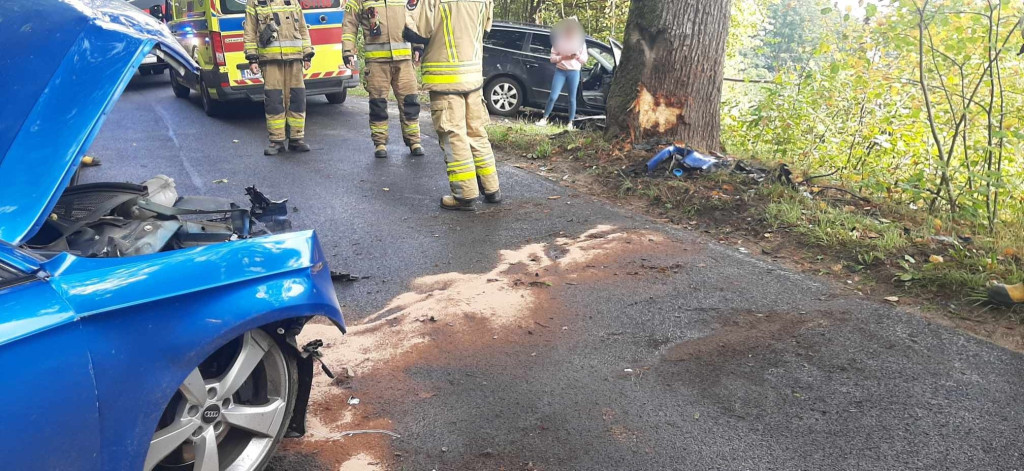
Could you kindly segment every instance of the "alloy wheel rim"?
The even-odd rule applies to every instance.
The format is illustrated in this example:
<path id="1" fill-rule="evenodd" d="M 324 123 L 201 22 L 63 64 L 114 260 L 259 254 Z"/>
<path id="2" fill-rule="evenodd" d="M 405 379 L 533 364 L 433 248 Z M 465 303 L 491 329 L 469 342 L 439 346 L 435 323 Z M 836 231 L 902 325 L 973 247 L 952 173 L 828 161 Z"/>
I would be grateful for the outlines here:
<path id="1" fill-rule="evenodd" d="M 235 355 L 226 366 L 211 365 L 212 359 L 225 357 L 223 348 L 189 374 L 171 400 L 151 441 L 144 467 L 145 471 L 187 468 L 191 463 L 193 471 L 252 470 L 271 452 L 287 411 L 289 383 L 286 361 L 279 346 L 266 332 L 255 328 L 228 345 Z M 224 370 L 216 376 L 209 371 Z"/>
<path id="2" fill-rule="evenodd" d="M 492 90 L 491 97 L 491 102 L 494 107 L 500 111 L 508 111 L 514 108 L 518 102 L 518 91 L 512 84 L 506 83 L 498 83 Z"/>

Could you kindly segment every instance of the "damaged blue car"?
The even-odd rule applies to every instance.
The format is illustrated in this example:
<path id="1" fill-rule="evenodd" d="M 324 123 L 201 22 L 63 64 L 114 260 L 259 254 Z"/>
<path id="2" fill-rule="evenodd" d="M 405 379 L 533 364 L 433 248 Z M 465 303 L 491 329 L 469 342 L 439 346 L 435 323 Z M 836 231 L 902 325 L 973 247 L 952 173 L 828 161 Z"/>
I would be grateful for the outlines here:
<path id="1" fill-rule="evenodd" d="M 178 196 L 169 178 L 159 176 L 141 184 L 103 183 L 73 185 L 81 159 L 111 107 L 147 54 L 153 53 L 180 72 L 198 67 L 160 23 L 122 0 L 12 0 L 0 12 L 0 73 L 9 89 L 0 103 L 0 370 L 4 374 L 0 396 L 0 469 L 25 470 L 258 470 L 264 468 L 283 437 L 302 435 L 318 344 L 299 345 L 295 339 L 308 321 L 318 315 L 345 329 L 324 253 L 313 231 L 287 233 L 287 205 L 248 187 L 249 208 L 222 199 Z"/>

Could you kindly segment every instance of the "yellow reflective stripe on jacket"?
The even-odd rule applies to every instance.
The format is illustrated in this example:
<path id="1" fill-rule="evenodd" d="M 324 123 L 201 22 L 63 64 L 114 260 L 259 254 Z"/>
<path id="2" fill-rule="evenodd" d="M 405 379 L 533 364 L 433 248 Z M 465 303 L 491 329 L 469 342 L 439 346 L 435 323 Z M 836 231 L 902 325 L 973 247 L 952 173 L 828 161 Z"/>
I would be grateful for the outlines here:
<path id="1" fill-rule="evenodd" d="M 430 84 L 453 84 L 467 82 L 478 81 L 482 79 L 482 73 L 476 73 L 472 74 L 453 74 L 449 75 L 431 74 L 423 74 L 423 83 Z"/>
<path id="2" fill-rule="evenodd" d="M 367 59 L 394 58 L 408 57 L 412 55 L 412 49 L 397 49 L 399 50 L 371 51 L 366 51 L 363 56 Z"/>
<path id="3" fill-rule="evenodd" d="M 345 8 L 347 10 L 352 10 L 356 12 L 360 11 L 359 4 L 354 0 L 350 0 L 346 3 Z"/>
<path id="4" fill-rule="evenodd" d="M 288 12 L 297 11 L 295 5 L 274 5 L 262 6 L 258 5 L 255 7 L 255 11 L 260 14 L 266 14 L 276 12 Z"/>
<path id="5" fill-rule="evenodd" d="M 347 33 L 342 35 L 343 42 L 344 41 L 350 41 L 355 42 L 357 37 L 353 34 L 349 34 Z"/>
<path id="6" fill-rule="evenodd" d="M 479 61 L 473 61 L 471 62 L 424 62 L 422 65 L 422 69 L 424 73 L 437 72 L 445 72 L 474 71 L 471 69 L 481 69 L 482 65 Z"/>
<path id="7" fill-rule="evenodd" d="M 403 42 L 399 43 L 366 43 L 363 48 L 367 51 L 397 50 L 410 50 L 412 46 L 407 42 Z"/>
<path id="8" fill-rule="evenodd" d="M 458 62 L 458 56 L 452 27 L 451 8 L 442 4 L 439 9 L 442 17 L 443 34 L 449 62 Z"/>

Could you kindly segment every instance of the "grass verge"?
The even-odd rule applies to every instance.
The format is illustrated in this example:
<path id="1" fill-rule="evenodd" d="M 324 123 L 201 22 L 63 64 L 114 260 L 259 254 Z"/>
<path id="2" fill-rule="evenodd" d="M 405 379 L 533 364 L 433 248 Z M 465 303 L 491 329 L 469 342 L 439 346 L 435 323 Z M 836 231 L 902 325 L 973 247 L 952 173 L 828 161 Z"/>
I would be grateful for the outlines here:
<path id="1" fill-rule="evenodd" d="M 1006 224 L 993 233 L 976 233 L 978 226 L 970 222 L 932 216 L 882 201 L 867 202 L 844 191 L 841 182 L 817 181 L 793 186 L 770 182 L 761 184 L 748 176 L 725 171 L 684 178 L 635 176 L 627 170 L 651 157 L 654 151 L 638 151 L 604 141 L 600 135 L 585 131 L 566 132 L 559 127 L 541 127 L 518 121 L 498 121 L 489 128 L 492 143 L 504 160 L 582 190 L 661 219 L 711 234 L 724 243 L 736 245 L 787 263 L 804 271 L 837 278 L 852 291 L 906 305 L 920 305 L 926 310 L 950 318 L 1004 327 L 1023 340 L 1024 309 L 1005 309 L 977 306 L 990 280 L 1012 284 L 1024 281 L 1021 253 L 1024 248 L 1024 223 Z M 798 183 L 803 175 L 794 175 Z M 1016 349 L 1024 348 L 1024 339 Z"/>

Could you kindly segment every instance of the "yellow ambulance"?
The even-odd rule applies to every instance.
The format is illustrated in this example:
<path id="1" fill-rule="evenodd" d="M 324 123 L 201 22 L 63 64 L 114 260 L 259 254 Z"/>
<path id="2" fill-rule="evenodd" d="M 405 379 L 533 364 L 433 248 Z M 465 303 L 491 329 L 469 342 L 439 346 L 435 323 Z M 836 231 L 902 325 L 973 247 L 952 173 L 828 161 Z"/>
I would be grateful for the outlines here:
<path id="1" fill-rule="evenodd" d="M 202 68 L 199 74 L 187 73 L 183 75 L 172 69 L 170 75 L 171 84 L 176 96 L 186 99 L 193 89 L 200 94 L 203 107 L 208 115 L 216 115 L 225 103 L 238 100 L 263 101 L 262 77 L 251 72 L 243 51 L 243 25 L 246 0 L 167 0 L 163 6 L 163 16 L 171 32 Z M 345 67 L 342 52 L 342 29 L 344 13 L 342 0 L 291 0 L 299 3 L 303 8 L 312 43 L 316 53 L 309 70 L 304 72 L 307 96 L 324 95 L 330 103 L 339 104 L 345 101 L 348 89 L 359 85 L 359 72 Z"/>

